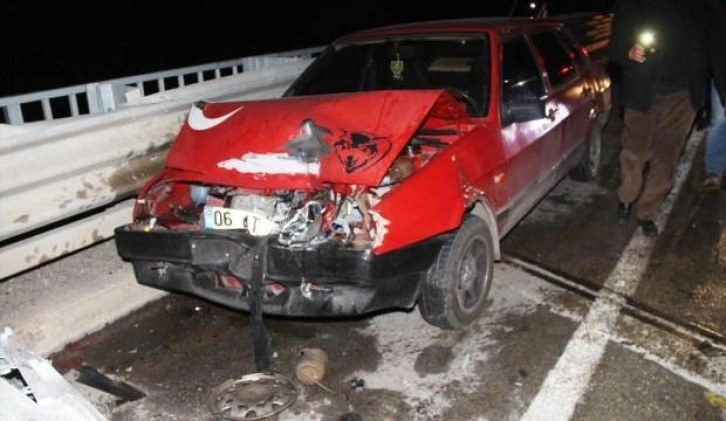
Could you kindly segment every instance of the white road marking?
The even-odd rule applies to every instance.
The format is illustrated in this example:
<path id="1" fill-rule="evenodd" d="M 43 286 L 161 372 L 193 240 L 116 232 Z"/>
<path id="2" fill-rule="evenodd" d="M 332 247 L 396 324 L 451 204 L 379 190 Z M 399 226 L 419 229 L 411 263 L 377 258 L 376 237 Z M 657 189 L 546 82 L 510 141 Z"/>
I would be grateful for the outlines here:
<path id="1" fill-rule="evenodd" d="M 695 373 L 676 364 L 666 358 L 660 356 L 645 348 L 639 344 L 623 343 L 622 346 L 630 351 L 642 356 L 644 360 L 652 362 L 662 367 L 693 384 L 700 386 L 704 389 L 721 396 L 726 396 L 726 383 Z M 726 369 L 726 357 L 716 357 L 707 362 L 708 367 L 703 371 L 722 372 Z M 623 338 L 613 337 L 612 341 L 619 341 Z M 691 355 L 696 355 L 695 349 Z"/>
<path id="2" fill-rule="evenodd" d="M 618 320 L 617 331 L 611 332 L 610 341 L 619 344 L 624 348 L 640 355 L 646 360 L 656 364 L 678 376 L 715 394 L 726 396 L 726 355 L 703 355 L 698 348 L 699 343 L 690 341 L 670 332 L 662 330 L 659 326 L 651 324 L 623 313 L 623 318 Z M 497 276 L 506 276 L 506 286 L 531 301 L 545 305 L 552 313 L 579 323 L 583 321 L 586 313 L 580 311 L 580 307 L 590 303 L 589 299 L 571 293 L 552 284 L 546 279 L 559 276 L 542 268 L 535 268 L 539 272 L 546 274 L 545 279 L 530 272 L 523 272 L 520 265 L 532 270 L 536 267 L 518 259 L 515 265 L 504 263 L 497 267 Z M 699 358 L 702 365 L 697 371 L 683 366 L 682 361 L 691 360 Z M 570 296 L 564 305 L 560 299 L 563 293 Z M 570 280 L 559 277 L 563 281 Z"/>
<path id="3" fill-rule="evenodd" d="M 680 377 L 717 395 L 726 396 L 726 352 L 718 356 L 718 351 L 705 354 L 700 350 L 701 341 L 691 341 L 669 331 L 656 324 L 651 324 L 629 315 L 623 314 L 617 325 L 618 331 L 611 332 L 610 340 L 654 363 Z M 540 304 L 546 305 L 551 312 L 579 323 L 583 321 L 586 314 L 581 308 L 590 305 L 590 300 L 579 295 L 572 296 L 563 304 L 560 298 L 563 293 L 570 295 L 569 291 L 563 290 L 551 283 L 548 279 L 554 279 L 574 287 L 578 287 L 573 281 L 522 260 L 509 258 L 514 264 L 504 263 L 498 266 L 498 273 L 507 274 L 507 286 L 526 298 Z M 686 329 L 674 324 L 669 327 L 685 335 L 693 334 Z M 688 360 L 699 367 L 699 369 L 684 367 L 682 362 Z M 694 362 L 694 358 L 700 359 L 700 363 Z M 526 273 L 519 268 L 526 268 Z M 642 338 L 649 338 L 646 342 Z"/>
<path id="4" fill-rule="evenodd" d="M 638 284 L 648 264 L 655 241 L 646 238 L 639 228 L 622 254 L 616 266 L 607 279 L 602 290 L 584 320 L 578 328 L 555 366 L 551 369 L 540 390 L 521 419 L 523 421 L 563 421 L 570 420 L 578 402 L 587 390 L 591 378 L 602 358 L 625 297 L 631 296 L 637 289 Z M 661 212 L 656 222 L 660 228 L 664 227 L 690 170 L 694 156 L 703 137 L 704 132 L 693 132 L 688 141 L 676 171 L 674 184 L 661 208 Z"/>

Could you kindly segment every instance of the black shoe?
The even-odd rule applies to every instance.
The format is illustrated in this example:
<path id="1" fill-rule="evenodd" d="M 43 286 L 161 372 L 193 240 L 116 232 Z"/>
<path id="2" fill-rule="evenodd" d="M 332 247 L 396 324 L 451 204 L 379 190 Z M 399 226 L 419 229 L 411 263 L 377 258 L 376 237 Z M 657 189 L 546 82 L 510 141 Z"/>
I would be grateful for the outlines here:
<path id="1" fill-rule="evenodd" d="M 619 201 L 617 208 L 617 216 L 619 223 L 623 224 L 627 223 L 627 222 L 630 217 L 631 212 L 632 208 L 632 204 L 628 204 L 620 202 Z"/>
<path id="2" fill-rule="evenodd" d="M 658 228 L 654 221 L 650 220 L 640 220 L 639 218 L 638 223 L 641 228 L 644 235 L 648 237 L 654 237 L 658 235 Z"/>

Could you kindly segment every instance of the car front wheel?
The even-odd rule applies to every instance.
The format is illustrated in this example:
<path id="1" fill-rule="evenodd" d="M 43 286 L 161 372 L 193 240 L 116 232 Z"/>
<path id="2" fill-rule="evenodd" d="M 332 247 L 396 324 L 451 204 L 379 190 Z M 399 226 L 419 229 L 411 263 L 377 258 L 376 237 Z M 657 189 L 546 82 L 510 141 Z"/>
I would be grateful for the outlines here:
<path id="1" fill-rule="evenodd" d="M 494 258 L 492 236 L 486 224 L 478 217 L 468 216 L 454 236 L 447 240 L 442 247 L 435 261 L 425 276 L 418 305 L 420 313 L 427 322 L 440 328 L 452 330 L 463 328 L 477 318 L 485 307 L 493 277 Z"/>

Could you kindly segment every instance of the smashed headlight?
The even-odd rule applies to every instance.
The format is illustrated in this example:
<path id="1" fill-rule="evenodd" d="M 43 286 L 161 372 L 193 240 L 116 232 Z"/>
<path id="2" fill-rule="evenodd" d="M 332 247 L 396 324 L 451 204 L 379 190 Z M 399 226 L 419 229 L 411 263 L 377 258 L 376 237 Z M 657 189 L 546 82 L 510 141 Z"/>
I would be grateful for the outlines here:
<path id="1" fill-rule="evenodd" d="M 323 208 L 322 204 L 317 201 L 310 201 L 303 206 L 283 227 L 278 237 L 278 241 L 283 244 L 288 245 L 296 243 L 302 243 L 310 241 L 320 234 L 322 222 Z"/>

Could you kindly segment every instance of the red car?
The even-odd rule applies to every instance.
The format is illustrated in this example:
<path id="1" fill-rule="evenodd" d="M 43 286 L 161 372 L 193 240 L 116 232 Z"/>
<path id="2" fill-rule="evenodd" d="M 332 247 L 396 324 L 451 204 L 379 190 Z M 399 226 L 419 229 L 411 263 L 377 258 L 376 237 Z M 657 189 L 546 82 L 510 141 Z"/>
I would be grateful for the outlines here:
<path id="1" fill-rule="evenodd" d="M 594 180 L 598 170 L 601 132 L 610 108 L 610 82 L 601 64 L 596 63 L 560 23 L 540 20 L 476 19 L 399 25 L 363 31 L 335 40 L 297 79 L 280 99 L 195 104 L 170 149 L 164 170 L 146 183 L 137 198 L 133 223 L 117 228 L 115 239 L 119 255 L 133 264 L 138 282 L 155 288 L 191 294 L 235 309 L 249 310 L 254 299 L 265 314 L 309 317 L 358 315 L 386 309 L 410 309 L 417 305 L 427 322 L 445 329 L 458 329 L 472 322 L 483 310 L 492 281 L 494 263 L 500 256 L 499 242 L 552 187 L 567 174 L 578 180 Z"/>

